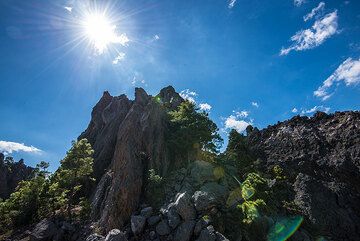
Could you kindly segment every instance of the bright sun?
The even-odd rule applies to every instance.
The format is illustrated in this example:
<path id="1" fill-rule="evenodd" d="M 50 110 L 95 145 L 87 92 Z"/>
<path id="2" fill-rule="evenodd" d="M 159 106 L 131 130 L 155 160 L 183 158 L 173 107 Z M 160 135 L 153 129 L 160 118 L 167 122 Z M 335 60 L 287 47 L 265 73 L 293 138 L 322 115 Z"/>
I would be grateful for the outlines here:
<path id="1" fill-rule="evenodd" d="M 85 18 L 84 22 L 84 26 L 85 34 L 89 41 L 100 54 L 104 52 L 107 48 L 110 43 L 116 42 L 118 36 L 117 36 L 115 31 L 116 27 L 116 26 L 111 24 L 111 23 L 107 18 L 107 17 L 101 14 L 90 14 Z"/>

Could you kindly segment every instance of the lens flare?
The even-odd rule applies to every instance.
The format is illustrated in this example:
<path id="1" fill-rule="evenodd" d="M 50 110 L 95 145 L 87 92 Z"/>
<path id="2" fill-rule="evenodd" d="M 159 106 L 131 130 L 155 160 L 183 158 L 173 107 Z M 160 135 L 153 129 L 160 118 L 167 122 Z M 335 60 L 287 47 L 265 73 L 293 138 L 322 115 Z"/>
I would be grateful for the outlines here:
<path id="1" fill-rule="evenodd" d="M 269 234 L 268 235 L 268 241 L 284 241 L 291 237 L 301 225 L 303 221 L 303 217 L 299 216 L 293 216 L 295 217 L 288 218 L 284 218 L 280 220 L 277 221 L 270 230 Z"/>

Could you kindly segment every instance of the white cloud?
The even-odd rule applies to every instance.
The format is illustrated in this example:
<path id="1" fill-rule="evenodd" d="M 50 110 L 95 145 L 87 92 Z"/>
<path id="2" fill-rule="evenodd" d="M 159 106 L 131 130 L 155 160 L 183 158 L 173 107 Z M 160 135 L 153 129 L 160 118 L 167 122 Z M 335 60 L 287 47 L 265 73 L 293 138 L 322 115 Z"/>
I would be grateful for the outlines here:
<path id="1" fill-rule="evenodd" d="M 64 9 L 70 12 L 72 12 L 73 7 L 69 6 L 65 6 Z"/>
<path id="2" fill-rule="evenodd" d="M 241 120 L 236 117 L 237 116 L 231 115 L 229 117 L 225 119 L 225 129 L 234 129 L 240 133 L 246 130 L 246 127 L 249 125 L 251 125 L 251 123 L 244 120 Z"/>
<path id="3" fill-rule="evenodd" d="M 157 35 L 154 35 L 153 40 L 156 41 L 160 39 L 159 35 L 155 34 Z"/>
<path id="4" fill-rule="evenodd" d="M 39 149 L 33 146 L 27 146 L 23 143 L 19 143 L 6 141 L 0 141 L 0 152 L 3 152 L 5 155 L 10 154 L 14 152 L 21 152 L 19 151 L 25 152 L 36 153 L 40 153 L 43 152 Z"/>
<path id="5" fill-rule="evenodd" d="M 329 107 L 325 107 L 321 105 L 322 106 L 315 106 L 312 108 L 307 110 L 307 109 L 302 110 L 301 113 L 303 115 L 307 114 L 311 114 L 317 111 L 321 111 L 327 113 L 331 110 L 330 109 Z"/>
<path id="6" fill-rule="evenodd" d="M 296 6 L 300 6 L 306 2 L 306 0 L 294 0 L 294 5 Z"/>
<path id="7" fill-rule="evenodd" d="M 195 98 L 197 95 L 197 93 L 193 91 L 188 90 L 190 89 L 186 89 L 180 92 L 180 96 L 184 99 L 189 101 L 193 103 L 196 103 Z"/>
<path id="8" fill-rule="evenodd" d="M 119 62 L 124 60 L 126 55 L 124 54 L 126 53 L 120 52 L 118 55 L 112 62 L 114 65 L 118 64 Z"/>
<path id="9" fill-rule="evenodd" d="M 281 49 L 280 55 L 285 55 L 289 54 L 292 50 L 297 51 L 301 51 L 314 48 L 322 44 L 325 40 L 329 38 L 337 32 L 338 22 L 337 10 L 326 15 L 322 19 L 316 20 L 312 27 L 308 29 L 298 31 L 295 35 L 290 38 L 294 43 L 290 47 Z"/>
<path id="10" fill-rule="evenodd" d="M 228 5 L 228 9 L 229 7 L 230 9 L 234 7 L 237 0 L 230 0 Z"/>
<path id="11" fill-rule="evenodd" d="M 291 112 L 293 113 L 297 113 L 298 111 L 298 109 L 297 108 L 293 108 Z"/>
<path id="12" fill-rule="evenodd" d="M 318 14 L 318 13 L 323 11 L 325 6 L 325 3 L 324 2 L 320 2 L 318 6 L 312 9 L 312 11 L 303 17 L 303 18 L 305 22 L 311 19 Z"/>
<path id="13" fill-rule="evenodd" d="M 332 93 L 328 94 L 328 89 L 333 86 L 334 83 L 343 81 L 346 85 L 346 86 L 355 85 L 356 85 L 360 83 L 360 58 L 357 60 L 353 60 L 352 58 L 348 58 L 337 68 L 333 74 L 324 81 L 322 86 L 320 86 L 315 92 L 314 90 L 314 95 L 317 97 L 322 98 L 322 100 L 325 100 L 331 97 Z"/>
<path id="14" fill-rule="evenodd" d="M 210 104 L 206 103 L 200 103 L 199 106 L 200 110 L 206 111 L 210 111 L 212 107 Z"/>
<path id="15" fill-rule="evenodd" d="M 257 108 L 259 107 L 259 104 L 256 102 L 251 102 L 251 105 Z"/>
<path id="16" fill-rule="evenodd" d="M 241 118 L 245 118 L 248 117 L 249 113 L 248 111 L 244 110 L 243 111 L 235 112 L 236 116 Z"/>

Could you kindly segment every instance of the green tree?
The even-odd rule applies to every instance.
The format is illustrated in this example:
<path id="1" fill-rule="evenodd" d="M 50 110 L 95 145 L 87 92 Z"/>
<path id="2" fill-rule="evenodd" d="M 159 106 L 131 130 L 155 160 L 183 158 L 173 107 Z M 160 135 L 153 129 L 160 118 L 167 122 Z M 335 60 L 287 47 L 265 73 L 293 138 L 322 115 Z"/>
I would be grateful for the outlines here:
<path id="1" fill-rule="evenodd" d="M 71 219 L 71 212 L 73 205 L 77 203 L 74 201 L 79 201 L 81 197 L 79 195 L 84 183 L 89 180 L 93 180 L 91 176 L 93 172 L 93 158 L 92 156 L 94 152 L 89 142 L 85 139 L 80 139 L 82 140 L 72 142 L 72 147 L 67 153 L 66 157 L 61 161 L 61 165 L 56 173 L 54 180 L 55 181 L 53 188 L 55 192 L 59 195 L 65 196 L 61 201 L 66 201 L 68 217 Z M 59 184 L 55 184 L 57 182 Z"/>
<path id="2" fill-rule="evenodd" d="M 225 152 L 225 158 L 227 163 L 232 165 L 236 167 L 240 173 L 244 174 L 250 172 L 248 171 L 253 171 L 252 169 L 252 165 L 256 159 L 254 155 L 250 150 L 248 142 L 246 136 L 243 135 L 237 132 L 236 130 L 232 129 L 229 134 L 228 138 L 229 140 L 228 145 Z"/>
<path id="3" fill-rule="evenodd" d="M 188 101 L 184 101 L 178 108 L 177 110 L 169 112 L 170 122 L 170 133 L 169 142 L 173 152 L 180 155 L 188 160 L 194 158 L 202 151 L 214 153 L 218 152 L 218 150 L 222 143 L 222 139 L 218 133 L 218 129 L 215 123 L 208 118 L 208 113 L 201 111 L 192 103 Z"/>

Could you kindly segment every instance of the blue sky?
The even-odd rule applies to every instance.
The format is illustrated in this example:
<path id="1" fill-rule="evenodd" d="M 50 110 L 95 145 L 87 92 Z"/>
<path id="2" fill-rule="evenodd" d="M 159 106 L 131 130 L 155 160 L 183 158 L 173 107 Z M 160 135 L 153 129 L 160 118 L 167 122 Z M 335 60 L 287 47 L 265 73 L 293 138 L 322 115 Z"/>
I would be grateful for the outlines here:
<path id="1" fill-rule="evenodd" d="M 191 98 L 200 106 L 210 112 L 210 116 L 218 125 L 224 137 L 228 128 L 237 128 L 240 132 L 249 123 L 260 128 L 290 118 L 297 114 L 312 115 L 316 109 L 331 112 L 342 110 L 358 110 L 360 101 L 360 2 L 355 0 L 346 1 L 284 0 L 271 1 L 247 0 L 157 1 L 153 0 L 127 1 L 100 1 L 90 4 L 86 1 L 2 0 L 0 4 L 0 70 L 1 84 L 0 107 L 0 149 L 18 159 L 22 157 L 28 165 L 32 165 L 41 160 L 50 161 L 53 171 L 74 139 L 86 128 L 90 118 L 91 109 L 106 89 L 113 95 L 126 94 L 132 99 L 135 86 L 143 87 L 149 94 L 156 94 L 163 86 L 172 85 L 186 97 Z"/>

